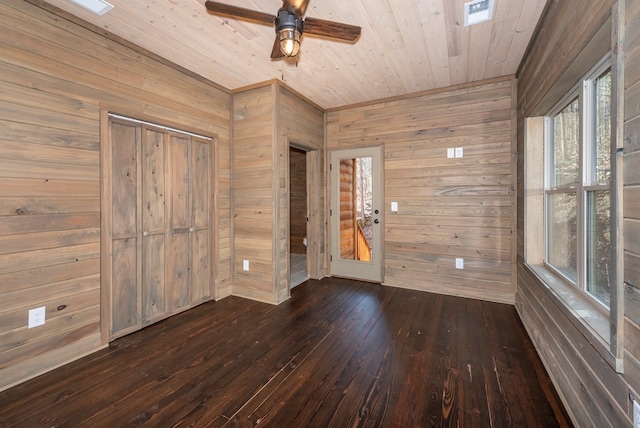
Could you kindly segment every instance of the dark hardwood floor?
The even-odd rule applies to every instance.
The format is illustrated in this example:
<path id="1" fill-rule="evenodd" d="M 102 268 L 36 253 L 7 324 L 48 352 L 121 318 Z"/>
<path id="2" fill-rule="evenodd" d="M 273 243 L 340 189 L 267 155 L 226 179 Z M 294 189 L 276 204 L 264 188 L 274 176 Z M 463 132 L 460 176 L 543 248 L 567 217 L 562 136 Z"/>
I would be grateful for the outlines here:
<path id="1" fill-rule="evenodd" d="M 390 427 L 541 427 L 570 426 L 566 413 L 512 306 L 386 287 L 368 283 L 334 278 L 307 282 L 295 288 L 289 301 L 277 306 L 232 297 L 202 305 L 113 342 L 110 347 L 0 393 L 0 426 L 41 427 L 66 426 L 190 426 L 351 427 L 355 426 Z"/>

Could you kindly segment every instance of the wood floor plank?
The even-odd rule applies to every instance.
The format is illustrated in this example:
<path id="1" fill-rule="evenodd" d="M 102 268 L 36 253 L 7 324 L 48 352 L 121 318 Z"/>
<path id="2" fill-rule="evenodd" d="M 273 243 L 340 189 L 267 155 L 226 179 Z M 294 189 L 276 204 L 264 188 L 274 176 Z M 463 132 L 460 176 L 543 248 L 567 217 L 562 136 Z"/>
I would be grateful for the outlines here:
<path id="1" fill-rule="evenodd" d="M 336 405 L 330 401 L 329 393 L 336 388 L 336 384 L 348 371 L 348 364 L 361 345 L 362 337 L 366 337 L 382 313 L 395 291 L 378 286 L 372 289 L 368 286 L 372 292 L 363 295 L 357 306 L 345 316 L 341 323 L 341 328 L 331 330 L 319 343 L 313 353 L 300 360 L 298 366 L 304 365 L 305 370 L 290 374 L 272 389 L 256 397 L 232 421 L 231 426 L 241 426 L 268 423 L 278 426 L 286 422 L 298 426 L 303 421 L 313 421 L 319 411 L 323 418 L 322 410 L 332 408 Z M 315 420 L 314 424 L 321 427 L 323 422 Z M 337 367 L 346 367 L 341 370 L 336 370 Z M 284 417 L 287 421 L 278 420 Z M 286 409 L 280 408 L 286 405 Z"/>
<path id="2" fill-rule="evenodd" d="M 94 426 L 327 427 L 362 426 L 383 427 L 572 426 L 513 306 L 426 293 L 337 278 L 318 281 L 309 281 L 293 289 L 291 299 L 277 306 L 231 297 L 218 302 L 209 302 L 112 342 L 108 348 L 0 393 L 0 427 L 27 426 L 74 427 Z"/>
<path id="3" fill-rule="evenodd" d="M 215 388 L 206 380 L 200 382 L 185 393 L 187 398 L 194 397 L 197 405 L 206 405 L 206 410 L 202 409 L 195 413 L 189 412 L 188 419 L 179 419 L 183 423 L 196 417 L 206 421 L 213 426 L 223 426 L 258 391 L 266 387 L 276 377 L 289 371 L 296 363 L 296 359 L 312 350 L 318 340 L 339 321 L 341 314 L 346 311 L 360 299 L 358 286 L 342 288 L 320 300 L 306 302 L 314 307 L 301 313 L 297 307 L 292 311 L 288 303 L 273 308 L 268 317 L 264 317 L 257 323 L 250 321 L 235 327 L 248 336 L 240 343 L 244 343 L 230 355 L 223 367 L 208 369 L 215 374 Z M 161 410 L 151 419 L 165 421 L 174 417 L 176 413 L 172 414 L 165 410 L 165 403 L 159 403 Z M 165 401 L 172 401 L 168 396 Z"/>

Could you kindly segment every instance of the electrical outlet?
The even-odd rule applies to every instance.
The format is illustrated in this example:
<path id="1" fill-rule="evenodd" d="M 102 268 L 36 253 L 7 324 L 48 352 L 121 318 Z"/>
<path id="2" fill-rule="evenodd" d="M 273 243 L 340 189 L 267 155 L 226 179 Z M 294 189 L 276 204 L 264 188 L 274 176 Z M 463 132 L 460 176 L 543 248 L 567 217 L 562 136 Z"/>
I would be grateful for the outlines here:
<path id="1" fill-rule="evenodd" d="M 249 260 L 243 260 L 243 270 L 245 271 L 249 271 Z"/>
<path id="2" fill-rule="evenodd" d="M 638 401 L 634 401 L 633 404 L 633 427 L 636 428 L 640 428 L 640 404 Z"/>
<path id="3" fill-rule="evenodd" d="M 45 324 L 46 307 L 40 307 L 33 309 L 29 310 L 28 321 L 28 328 L 36 327 Z"/>
<path id="4" fill-rule="evenodd" d="M 456 269 L 464 269 L 464 262 L 463 258 L 456 258 L 455 261 L 455 265 Z"/>
<path id="5" fill-rule="evenodd" d="M 447 151 L 447 158 L 454 158 L 455 156 L 455 149 L 453 148 L 448 148 Z"/>

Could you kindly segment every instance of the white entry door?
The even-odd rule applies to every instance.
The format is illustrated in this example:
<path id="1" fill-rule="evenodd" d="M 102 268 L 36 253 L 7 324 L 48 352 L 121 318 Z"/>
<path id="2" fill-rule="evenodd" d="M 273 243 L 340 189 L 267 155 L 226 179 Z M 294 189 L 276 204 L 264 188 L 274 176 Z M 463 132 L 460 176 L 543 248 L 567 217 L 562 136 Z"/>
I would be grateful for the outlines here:
<path id="1" fill-rule="evenodd" d="M 331 157 L 331 275 L 378 282 L 382 280 L 382 241 L 383 206 L 382 147 L 371 148 L 333 151 Z"/>

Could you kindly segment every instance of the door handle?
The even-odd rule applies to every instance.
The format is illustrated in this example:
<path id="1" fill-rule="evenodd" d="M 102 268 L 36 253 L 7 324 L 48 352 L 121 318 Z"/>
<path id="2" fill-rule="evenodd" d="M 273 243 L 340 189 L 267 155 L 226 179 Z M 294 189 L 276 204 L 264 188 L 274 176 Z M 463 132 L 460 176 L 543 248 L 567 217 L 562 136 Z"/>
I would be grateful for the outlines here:
<path id="1" fill-rule="evenodd" d="M 375 219 L 374 222 L 375 224 L 379 224 L 379 220 L 377 219 Z"/>

